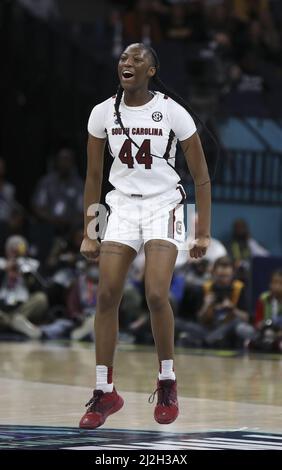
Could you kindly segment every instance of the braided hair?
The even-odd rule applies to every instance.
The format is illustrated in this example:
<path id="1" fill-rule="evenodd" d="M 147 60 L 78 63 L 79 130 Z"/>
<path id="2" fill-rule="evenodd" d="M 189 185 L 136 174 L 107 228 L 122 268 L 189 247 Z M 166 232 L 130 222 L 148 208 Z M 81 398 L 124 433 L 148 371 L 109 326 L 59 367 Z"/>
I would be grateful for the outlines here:
<path id="1" fill-rule="evenodd" d="M 151 79 L 158 89 L 165 95 L 169 97 L 179 104 L 195 118 L 206 130 L 210 137 L 213 141 L 216 146 L 217 150 L 217 154 L 215 166 L 213 172 L 213 176 L 215 176 L 216 170 L 219 154 L 219 145 L 217 140 L 213 133 L 209 130 L 207 126 L 193 110 L 189 104 L 180 96 L 174 91 L 165 85 L 163 81 L 160 79 L 159 74 L 160 64 L 158 56 L 156 52 L 152 47 L 142 44 L 142 46 L 151 56 L 153 60 L 153 65 L 156 69 L 156 73 Z M 116 95 L 115 102 L 114 106 L 117 120 L 124 133 L 136 148 L 140 148 L 138 144 L 131 138 L 127 129 L 125 128 L 121 118 L 120 110 L 119 110 L 122 97 L 123 93 L 123 87 L 119 84 Z M 158 158 L 164 158 L 157 155 L 151 154 L 151 156 Z M 173 157 L 167 157 L 170 158 L 175 158 Z"/>

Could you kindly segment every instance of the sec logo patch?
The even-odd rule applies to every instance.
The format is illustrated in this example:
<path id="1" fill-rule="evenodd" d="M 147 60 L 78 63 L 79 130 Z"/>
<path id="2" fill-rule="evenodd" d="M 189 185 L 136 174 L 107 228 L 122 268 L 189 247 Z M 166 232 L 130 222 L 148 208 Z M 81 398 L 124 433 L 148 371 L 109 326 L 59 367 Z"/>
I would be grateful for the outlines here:
<path id="1" fill-rule="evenodd" d="M 182 233 L 182 223 L 181 221 L 177 221 L 176 224 L 176 230 L 177 234 L 181 235 Z"/>
<path id="2" fill-rule="evenodd" d="M 156 122 L 160 122 L 162 120 L 163 116 L 161 112 L 156 111 L 156 113 L 155 111 L 152 115 L 152 119 Z"/>

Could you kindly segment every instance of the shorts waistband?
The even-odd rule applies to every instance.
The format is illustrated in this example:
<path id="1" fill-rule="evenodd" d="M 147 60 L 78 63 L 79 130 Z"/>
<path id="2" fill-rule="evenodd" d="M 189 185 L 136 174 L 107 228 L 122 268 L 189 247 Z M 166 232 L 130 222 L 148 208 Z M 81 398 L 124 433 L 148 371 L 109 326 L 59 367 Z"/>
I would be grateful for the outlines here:
<path id="1" fill-rule="evenodd" d="M 136 193 L 124 193 L 119 190 L 115 188 L 112 190 L 117 192 L 116 193 L 128 198 L 137 199 L 141 201 L 150 200 L 152 200 L 156 198 L 169 198 L 169 195 L 176 191 L 177 192 L 179 193 L 179 196 L 182 196 L 182 203 L 186 198 L 186 194 L 183 187 L 179 182 L 176 186 L 171 188 L 165 192 L 158 194 L 152 195 L 148 194 Z"/>

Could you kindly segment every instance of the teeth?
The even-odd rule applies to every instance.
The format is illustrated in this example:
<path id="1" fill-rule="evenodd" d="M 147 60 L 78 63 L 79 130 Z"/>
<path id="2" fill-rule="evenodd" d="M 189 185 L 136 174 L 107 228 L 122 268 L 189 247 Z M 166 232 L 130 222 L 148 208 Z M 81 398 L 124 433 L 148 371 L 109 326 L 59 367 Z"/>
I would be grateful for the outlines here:
<path id="1" fill-rule="evenodd" d="M 123 74 L 122 74 L 124 78 L 129 78 L 133 77 L 133 74 L 131 72 L 127 71 L 123 71 Z"/>

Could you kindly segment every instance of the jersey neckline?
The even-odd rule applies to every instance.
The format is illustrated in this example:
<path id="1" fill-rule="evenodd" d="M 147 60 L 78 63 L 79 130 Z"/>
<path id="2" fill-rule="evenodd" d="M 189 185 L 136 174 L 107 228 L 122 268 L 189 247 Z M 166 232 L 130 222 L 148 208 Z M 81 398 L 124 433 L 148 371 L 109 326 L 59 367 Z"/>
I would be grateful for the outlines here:
<path id="1" fill-rule="evenodd" d="M 151 100 L 143 105 L 137 106 L 129 106 L 124 103 L 124 92 L 122 96 L 121 103 L 122 107 L 123 107 L 128 110 L 137 111 L 141 110 L 148 109 L 154 106 L 158 100 L 160 95 L 159 92 L 154 92 L 155 94 Z"/>

